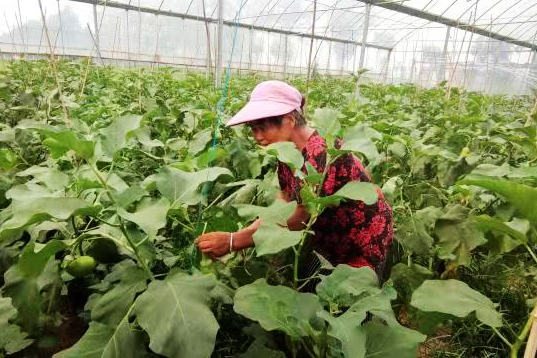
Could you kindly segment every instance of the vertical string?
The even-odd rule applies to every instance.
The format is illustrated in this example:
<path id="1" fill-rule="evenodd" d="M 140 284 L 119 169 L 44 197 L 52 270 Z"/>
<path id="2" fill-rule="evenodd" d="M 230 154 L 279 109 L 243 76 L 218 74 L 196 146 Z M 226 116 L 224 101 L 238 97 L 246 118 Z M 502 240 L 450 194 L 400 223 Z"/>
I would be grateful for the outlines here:
<path id="1" fill-rule="evenodd" d="M 220 98 L 217 104 L 217 118 L 214 126 L 211 145 L 209 149 L 207 177 L 202 190 L 202 197 L 198 209 L 198 216 L 196 226 L 196 236 L 202 235 L 205 231 L 207 225 L 202 223 L 203 215 L 203 210 L 208 198 L 210 189 L 209 176 L 218 140 L 218 134 L 220 129 L 222 116 L 224 112 L 224 104 L 228 97 L 231 75 L 231 64 L 236 43 L 240 13 L 243 6 L 243 0 L 238 0 L 238 9 L 235 15 L 234 22 L 234 30 L 232 39 L 232 43 L 230 55 L 228 63 L 226 67 L 225 78 Z M 190 264 L 189 273 L 192 274 L 194 268 L 199 268 L 199 264 L 201 260 L 201 253 L 195 244 L 193 243 L 190 251 Z"/>

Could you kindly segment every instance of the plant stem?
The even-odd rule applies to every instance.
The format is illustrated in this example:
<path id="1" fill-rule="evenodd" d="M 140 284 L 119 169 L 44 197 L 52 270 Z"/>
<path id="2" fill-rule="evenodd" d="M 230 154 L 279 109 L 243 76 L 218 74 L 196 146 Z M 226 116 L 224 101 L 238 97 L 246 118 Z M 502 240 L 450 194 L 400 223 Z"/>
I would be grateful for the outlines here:
<path id="1" fill-rule="evenodd" d="M 302 230 L 302 236 L 298 245 L 298 249 L 294 249 L 295 256 L 294 260 L 293 275 L 293 287 L 298 290 L 306 284 L 303 284 L 299 289 L 298 284 L 299 281 L 298 276 L 298 267 L 300 254 L 303 246 L 308 235 L 311 231 L 311 228 L 316 221 L 318 217 L 322 211 L 321 205 L 318 204 L 314 214 L 311 214 L 305 229 Z M 330 165 L 338 158 L 336 157 L 332 158 L 327 152 L 326 157 L 325 165 L 324 169 L 322 173 L 322 178 L 321 182 L 316 189 L 316 193 L 317 197 L 320 197 L 325 179 L 328 172 Z"/>
<path id="2" fill-rule="evenodd" d="M 518 351 L 524 342 L 532 326 L 534 319 L 534 317 L 537 313 L 537 304 L 532 311 L 525 325 L 520 333 L 517 337 L 515 343 L 511 345 L 509 345 L 511 349 L 510 356 L 512 358 L 517 358 L 518 356 Z"/>
<path id="3" fill-rule="evenodd" d="M 311 215 L 305 228 L 302 232 L 302 236 L 297 248 L 295 251 L 294 265 L 293 270 L 294 270 L 293 281 L 293 287 L 297 290 L 299 281 L 298 276 L 298 269 L 299 261 L 301 250 L 313 225 L 317 219 L 318 215 L 317 213 Z M 318 204 L 316 212 L 320 210 L 320 206 Z"/>
<path id="4" fill-rule="evenodd" d="M 147 264 L 140 254 L 138 247 L 133 241 L 125 227 L 121 217 L 117 216 L 121 224 L 120 229 L 126 238 L 129 244 L 133 249 L 136 256 L 138 260 L 143 267 L 146 272 L 149 276 L 152 281 L 155 281 L 155 278 L 153 274 L 147 265 Z"/>
<path id="5" fill-rule="evenodd" d="M 524 243 L 525 248 L 526 248 L 536 263 L 537 263 L 537 257 L 533 251 L 529 246 L 528 244 Z"/>
<path id="6" fill-rule="evenodd" d="M 134 242 L 130 236 L 120 215 L 118 213 L 118 218 L 120 225 L 119 224 L 120 229 L 126 238 L 134 253 L 137 259 L 144 269 L 152 281 L 155 281 L 155 277 L 147 265 L 147 264 L 141 255 L 137 245 Z M 94 163 L 91 163 L 90 166 L 92 170 L 99 180 L 108 194 L 111 201 L 115 204 L 118 204 L 114 196 L 110 191 L 108 187 L 107 183 L 104 179 L 100 174 Z"/>
<path id="7" fill-rule="evenodd" d="M 500 333 L 497 328 L 493 327 L 491 327 L 493 331 L 508 347 L 512 347 L 512 345 L 507 338 Z"/>

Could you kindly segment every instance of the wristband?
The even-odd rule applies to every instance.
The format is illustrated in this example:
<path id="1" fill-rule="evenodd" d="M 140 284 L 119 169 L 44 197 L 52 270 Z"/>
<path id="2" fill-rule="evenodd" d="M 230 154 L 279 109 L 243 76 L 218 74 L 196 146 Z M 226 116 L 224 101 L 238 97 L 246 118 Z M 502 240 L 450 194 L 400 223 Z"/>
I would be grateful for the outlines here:
<path id="1" fill-rule="evenodd" d="M 229 252 L 231 253 L 233 250 L 233 234 L 231 231 L 230 235 L 229 246 Z"/>

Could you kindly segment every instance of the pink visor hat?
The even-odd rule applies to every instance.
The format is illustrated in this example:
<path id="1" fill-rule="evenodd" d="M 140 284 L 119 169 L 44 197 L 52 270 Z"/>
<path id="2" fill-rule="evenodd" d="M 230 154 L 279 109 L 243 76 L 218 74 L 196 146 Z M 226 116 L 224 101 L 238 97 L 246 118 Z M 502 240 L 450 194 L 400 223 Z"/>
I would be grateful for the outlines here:
<path id="1" fill-rule="evenodd" d="M 232 126 L 249 122 L 264 118 L 278 116 L 286 114 L 296 110 L 301 111 L 302 103 L 302 95 L 297 89 L 281 81 L 273 80 L 260 83 L 256 86 L 252 92 L 249 102 L 234 116 L 225 125 Z"/>

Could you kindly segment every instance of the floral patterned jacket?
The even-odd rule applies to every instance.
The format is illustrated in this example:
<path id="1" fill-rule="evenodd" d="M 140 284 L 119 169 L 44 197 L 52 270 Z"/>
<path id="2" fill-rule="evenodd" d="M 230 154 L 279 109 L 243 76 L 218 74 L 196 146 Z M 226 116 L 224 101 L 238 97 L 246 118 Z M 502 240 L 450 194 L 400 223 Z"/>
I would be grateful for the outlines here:
<path id="1" fill-rule="evenodd" d="M 366 205 L 361 201 L 343 201 L 339 206 L 327 207 L 318 218 L 313 227 L 314 234 L 312 248 L 335 265 L 344 263 L 354 267 L 369 266 L 378 272 L 380 267 L 384 266 L 387 250 L 393 239 L 393 216 L 391 208 L 386 202 L 380 189 L 378 189 L 378 202 L 372 205 Z M 334 193 L 349 181 L 371 182 L 371 178 L 366 172 L 361 162 L 351 153 L 338 158 L 329 168 L 322 188 L 321 195 L 330 195 Z M 324 172 L 327 158 L 326 150 L 327 146 L 325 140 L 315 131 L 302 151 L 304 158 L 320 173 Z M 279 163 L 278 172 L 280 187 L 290 200 L 295 200 L 300 203 L 300 197 L 301 181 L 293 175 L 292 170 L 285 163 Z M 304 166 L 303 171 L 307 172 Z"/>

